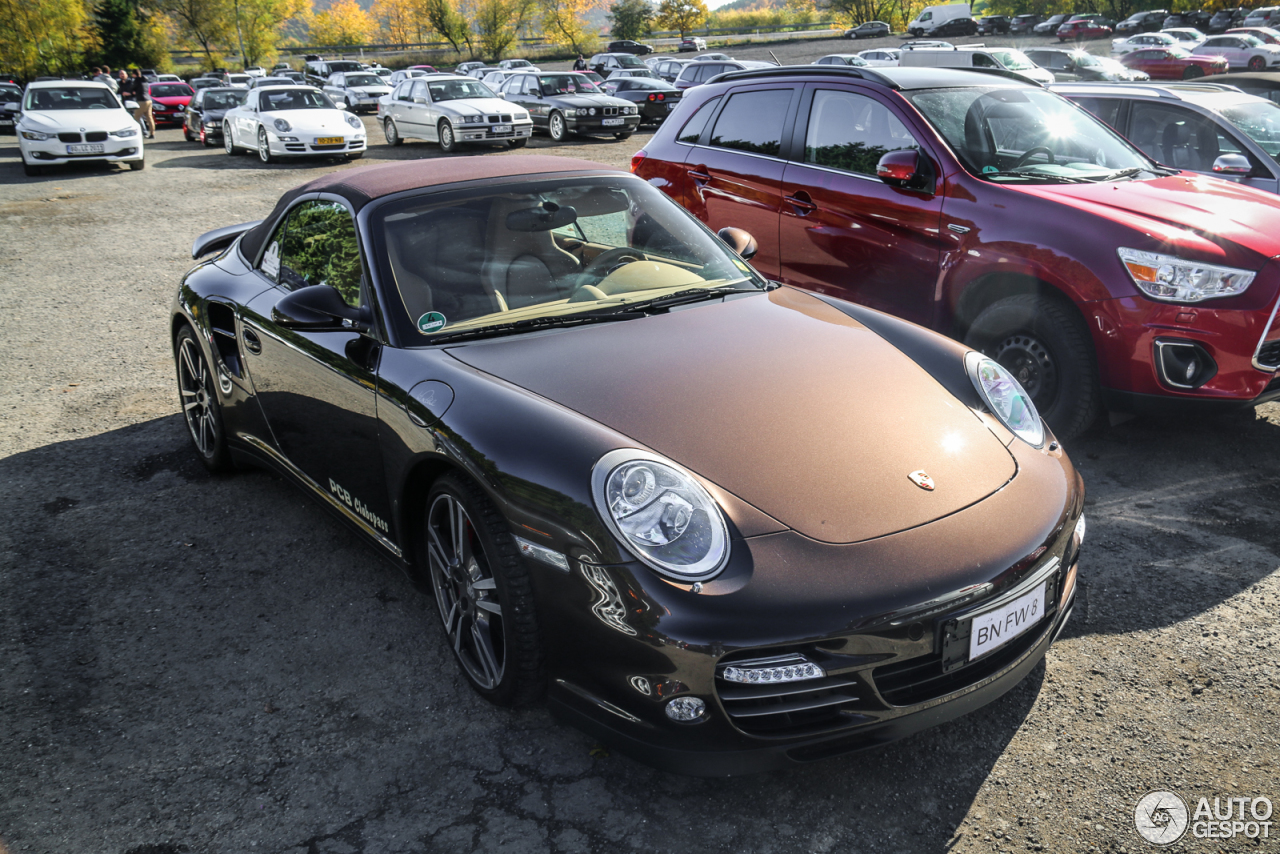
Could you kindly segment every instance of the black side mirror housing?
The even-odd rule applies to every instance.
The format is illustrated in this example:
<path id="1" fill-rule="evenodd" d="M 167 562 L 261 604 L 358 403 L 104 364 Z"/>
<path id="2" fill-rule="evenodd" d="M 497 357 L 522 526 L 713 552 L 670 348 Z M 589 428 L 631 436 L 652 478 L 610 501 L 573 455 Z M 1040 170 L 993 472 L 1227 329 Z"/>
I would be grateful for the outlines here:
<path id="1" fill-rule="evenodd" d="M 279 301 L 272 310 L 272 320 L 285 328 L 318 330 L 341 328 L 361 332 L 367 331 L 369 327 L 363 316 L 361 309 L 349 306 L 334 287 L 327 285 L 310 285 L 293 291 Z"/>
<path id="2" fill-rule="evenodd" d="M 742 229 L 734 227 L 724 227 L 716 234 L 744 260 L 748 261 L 758 252 L 758 244 L 754 237 L 748 232 Z"/>

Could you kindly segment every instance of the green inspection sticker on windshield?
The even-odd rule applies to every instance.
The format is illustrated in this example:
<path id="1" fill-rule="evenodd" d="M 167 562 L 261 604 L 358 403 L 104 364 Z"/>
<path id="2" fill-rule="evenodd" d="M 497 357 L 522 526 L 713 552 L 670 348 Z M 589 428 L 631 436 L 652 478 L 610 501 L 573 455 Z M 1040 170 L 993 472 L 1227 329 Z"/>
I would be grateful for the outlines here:
<path id="1" fill-rule="evenodd" d="M 418 329 L 424 334 L 428 334 L 437 332 L 444 328 L 446 324 L 446 319 L 444 315 L 438 312 L 433 311 L 424 314 L 418 319 L 417 324 Z"/>
<path id="2" fill-rule="evenodd" d="M 994 166 L 988 165 L 983 167 L 981 171 L 985 174 L 990 173 L 994 173 L 1000 170 Z"/>

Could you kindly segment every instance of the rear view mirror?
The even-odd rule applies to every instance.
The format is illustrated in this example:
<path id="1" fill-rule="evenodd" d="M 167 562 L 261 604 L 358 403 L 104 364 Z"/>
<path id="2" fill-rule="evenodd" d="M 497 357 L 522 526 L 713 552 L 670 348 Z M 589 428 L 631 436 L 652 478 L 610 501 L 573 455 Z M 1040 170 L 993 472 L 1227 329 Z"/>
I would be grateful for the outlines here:
<path id="1" fill-rule="evenodd" d="M 1240 154 L 1224 154 L 1216 158 L 1212 166 L 1212 171 L 1217 174 L 1230 175 L 1246 175 L 1252 172 L 1252 165 L 1247 156 Z"/>
<path id="2" fill-rule="evenodd" d="M 758 244 L 752 235 L 743 229 L 732 227 L 724 227 L 717 232 L 718 236 L 744 260 L 748 261 L 758 252 Z"/>

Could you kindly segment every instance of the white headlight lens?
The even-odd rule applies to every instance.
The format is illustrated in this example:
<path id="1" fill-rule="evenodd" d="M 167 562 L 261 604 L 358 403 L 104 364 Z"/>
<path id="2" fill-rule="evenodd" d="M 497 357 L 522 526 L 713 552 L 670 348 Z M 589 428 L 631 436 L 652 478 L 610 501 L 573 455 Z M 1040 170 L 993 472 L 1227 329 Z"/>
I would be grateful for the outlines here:
<path id="1" fill-rule="evenodd" d="M 125 138 L 136 136 L 139 132 L 138 127 L 134 126 L 124 128 L 111 132 L 112 137 Z"/>
<path id="2" fill-rule="evenodd" d="M 345 117 L 348 124 L 354 128 L 360 128 L 363 126 L 361 120 L 357 117 L 348 113 Z"/>
<path id="3" fill-rule="evenodd" d="M 966 368 L 974 385 L 989 410 L 997 419 L 1022 440 L 1035 447 L 1042 447 L 1045 436 L 1043 423 L 1031 398 L 1009 371 L 998 363 L 976 352 L 970 352 L 966 357 Z"/>
<path id="4" fill-rule="evenodd" d="M 597 462 L 592 475 L 593 495 L 602 518 L 629 551 L 650 567 L 676 580 L 687 582 L 705 580 L 720 572 L 728 558 L 728 530 L 721 511 L 708 493 L 692 476 L 658 457 L 638 449 L 612 451 Z"/>
<path id="5" fill-rule="evenodd" d="M 280 132 L 288 132 L 292 129 L 290 124 L 282 118 L 278 118 L 274 120 L 273 124 L 276 130 Z"/>
<path id="6" fill-rule="evenodd" d="M 1173 256 L 1148 252 L 1123 247 L 1118 249 L 1118 254 L 1136 285 L 1148 296 L 1164 301 L 1188 303 L 1237 295 L 1244 292 L 1254 279 L 1254 272 L 1184 260 Z"/>
<path id="7" fill-rule="evenodd" d="M 29 140 L 40 141 L 49 139 L 51 135 L 43 132 L 22 130 L 24 131 L 21 132 L 23 137 Z"/>

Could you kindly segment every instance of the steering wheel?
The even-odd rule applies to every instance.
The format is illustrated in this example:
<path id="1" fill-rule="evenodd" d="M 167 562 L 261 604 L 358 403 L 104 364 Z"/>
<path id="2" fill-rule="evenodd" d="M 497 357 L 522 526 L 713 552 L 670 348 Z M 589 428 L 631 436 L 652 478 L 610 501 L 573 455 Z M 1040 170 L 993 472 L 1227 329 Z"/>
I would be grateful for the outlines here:
<path id="1" fill-rule="evenodd" d="M 615 269 L 627 263 L 646 260 L 646 255 L 641 251 L 628 247 L 619 247 L 603 252 L 590 262 L 581 272 L 578 279 L 578 288 L 596 285 Z"/>
<path id="2" fill-rule="evenodd" d="M 1018 169 L 1026 163 L 1034 154 L 1042 152 L 1047 155 L 1049 163 L 1056 163 L 1053 151 L 1046 147 L 1042 146 L 1036 146 L 1024 152 L 1010 168 L 1010 171 Z"/>

